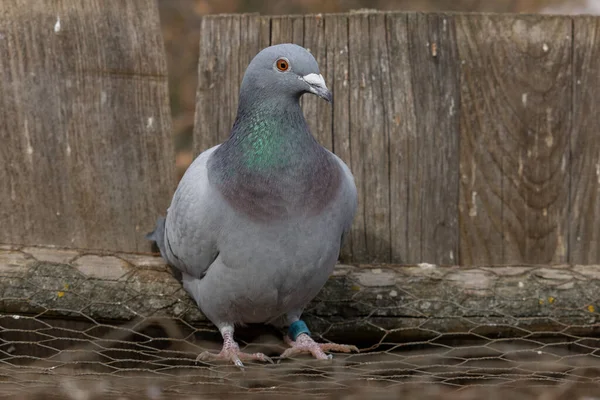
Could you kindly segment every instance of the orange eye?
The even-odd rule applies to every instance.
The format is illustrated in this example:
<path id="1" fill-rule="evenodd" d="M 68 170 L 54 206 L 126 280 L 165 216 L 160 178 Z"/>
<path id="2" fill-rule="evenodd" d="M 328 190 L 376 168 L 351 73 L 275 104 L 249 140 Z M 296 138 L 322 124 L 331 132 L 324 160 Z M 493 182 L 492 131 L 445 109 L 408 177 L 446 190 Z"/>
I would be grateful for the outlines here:
<path id="1" fill-rule="evenodd" d="M 280 59 L 278 59 L 276 63 L 277 69 L 282 72 L 284 72 L 288 70 L 289 69 L 289 65 L 288 61 L 282 58 Z"/>

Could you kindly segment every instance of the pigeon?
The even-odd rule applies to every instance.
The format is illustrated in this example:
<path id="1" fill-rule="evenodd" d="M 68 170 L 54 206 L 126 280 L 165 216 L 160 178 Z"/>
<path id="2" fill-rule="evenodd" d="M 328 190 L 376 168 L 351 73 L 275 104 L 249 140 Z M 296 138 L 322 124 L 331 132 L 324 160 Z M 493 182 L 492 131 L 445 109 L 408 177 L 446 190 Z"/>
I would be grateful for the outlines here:
<path id="1" fill-rule="evenodd" d="M 325 353 L 359 351 L 355 346 L 315 342 L 301 316 L 305 307 L 319 292 L 333 271 L 344 239 L 349 230 L 357 208 L 357 191 L 352 172 L 342 160 L 319 144 L 311 134 L 299 103 L 300 98 L 304 93 L 314 94 L 332 104 L 332 98 L 315 59 L 307 49 L 294 44 L 280 44 L 265 48 L 256 55 L 247 67 L 241 85 L 237 114 L 228 140 L 201 153 L 186 171 L 177 188 L 165 218 L 159 218 L 155 230 L 146 237 L 156 242 L 162 256 L 171 267 L 180 272 L 183 287 L 193 298 L 201 310 L 219 330 L 223 339 L 222 351 L 217 354 L 205 352 L 198 356 L 199 360 L 225 360 L 243 368 L 242 360 L 273 361 L 263 353 L 243 353 L 234 339 L 234 327 L 250 323 L 271 324 L 287 331 L 284 340 L 290 347 L 280 356 L 284 358 L 308 352 L 318 359 L 332 358 Z"/>

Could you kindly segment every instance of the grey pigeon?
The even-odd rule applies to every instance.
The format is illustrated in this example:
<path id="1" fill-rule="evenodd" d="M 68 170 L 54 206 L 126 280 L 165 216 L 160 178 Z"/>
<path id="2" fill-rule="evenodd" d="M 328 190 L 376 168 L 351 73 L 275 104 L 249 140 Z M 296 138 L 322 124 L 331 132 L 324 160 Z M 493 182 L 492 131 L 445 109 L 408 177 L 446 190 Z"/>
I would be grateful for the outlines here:
<path id="1" fill-rule="evenodd" d="M 225 142 L 205 151 L 196 158 L 180 181 L 165 219 L 159 219 L 156 230 L 147 237 L 156 242 L 164 259 L 181 273 L 183 287 L 194 298 L 201 310 L 220 330 L 225 344 L 219 354 L 202 353 L 198 359 L 225 359 L 243 367 L 241 360 L 272 361 L 262 353 L 249 354 L 241 352 L 233 337 L 234 326 L 249 323 L 266 323 L 288 328 L 285 342 L 292 346 L 283 353 L 283 358 L 307 351 L 320 360 L 329 358 L 324 351 L 357 351 L 356 347 L 331 343 L 319 344 L 312 339 L 306 325 L 300 318 L 305 307 L 323 287 L 334 268 L 344 236 L 348 233 L 357 208 L 357 191 L 351 172 L 341 159 L 320 145 L 311 134 L 298 101 L 304 93 L 313 93 L 331 103 L 332 96 L 325 83 L 315 59 L 305 48 L 292 44 L 280 44 L 263 49 L 250 63 L 242 81 L 237 116 L 229 137 Z"/>

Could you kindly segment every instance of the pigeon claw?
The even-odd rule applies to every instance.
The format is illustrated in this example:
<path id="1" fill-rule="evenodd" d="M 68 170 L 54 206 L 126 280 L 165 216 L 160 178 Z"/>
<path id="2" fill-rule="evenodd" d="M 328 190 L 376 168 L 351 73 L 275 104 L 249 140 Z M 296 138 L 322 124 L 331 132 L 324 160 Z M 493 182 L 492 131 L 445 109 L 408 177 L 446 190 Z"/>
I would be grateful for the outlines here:
<path id="1" fill-rule="evenodd" d="M 243 361 L 260 361 L 274 364 L 273 360 L 269 357 L 262 353 L 249 353 L 241 352 L 238 345 L 234 343 L 234 345 L 224 345 L 220 353 L 217 354 L 206 351 L 198 355 L 195 362 L 202 361 L 227 361 L 231 362 L 236 366 L 243 370 L 244 366 Z"/>
<path id="2" fill-rule="evenodd" d="M 286 334 L 285 339 L 286 343 L 291 346 L 281 354 L 280 358 L 288 358 L 299 354 L 306 353 L 312 354 L 314 358 L 321 360 L 328 360 L 333 357 L 324 353 L 329 351 L 346 353 L 355 352 L 359 352 L 359 350 L 356 346 L 350 345 L 344 345 L 333 343 L 317 343 L 309 336 L 303 333 L 299 335 L 295 341 L 292 341 Z"/>

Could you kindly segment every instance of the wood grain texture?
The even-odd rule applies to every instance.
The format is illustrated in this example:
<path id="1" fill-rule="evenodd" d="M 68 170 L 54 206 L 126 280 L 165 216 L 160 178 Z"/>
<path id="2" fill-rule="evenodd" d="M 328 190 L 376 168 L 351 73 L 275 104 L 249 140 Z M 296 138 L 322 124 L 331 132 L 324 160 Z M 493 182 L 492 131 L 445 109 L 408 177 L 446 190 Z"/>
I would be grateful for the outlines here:
<path id="1" fill-rule="evenodd" d="M 468 267 L 443 267 L 430 264 L 408 265 L 339 265 L 321 292 L 307 307 L 303 316 L 314 335 L 347 342 L 378 343 L 383 340 L 388 343 L 438 339 L 442 336 L 468 333 L 493 337 L 498 335 L 528 337 L 534 332 L 560 332 L 573 335 L 592 335 L 598 330 L 594 319 L 600 287 L 600 274 L 598 265 L 580 266 L 567 265 L 548 267 L 517 265 L 512 267 L 482 266 Z M 16 248 L 0 250 L 0 314 L 26 319 L 35 316 L 89 321 L 110 321 L 114 323 L 136 321 L 143 323 L 150 319 L 171 319 L 208 332 L 215 329 L 160 258 L 147 255 L 107 252 L 103 253 L 68 251 L 35 247 Z"/>
<path id="2" fill-rule="evenodd" d="M 409 195 L 408 212 L 408 253 L 406 257 L 409 262 L 438 262 L 442 264 L 456 264 L 458 249 L 458 172 L 460 91 L 458 76 L 458 63 L 454 19 L 449 15 L 408 14 L 409 52 L 413 65 L 412 71 L 412 87 L 414 99 L 414 113 L 416 117 L 416 141 L 408 142 L 409 160 L 408 191 Z"/>
<path id="3" fill-rule="evenodd" d="M 462 15 L 457 17 L 457 36 L 462 68 L 460 217 L 461 221 L 461 262 L 465 264 L 480 263 L 564 263 L 568 257 L 569 145 L 569 133 L 571 125 L 572 41 L 572 24 L 569 18 L 541 16 Z"/>
<path id="4" fill-rule="evenodd" d="M 0 150 L 0 242 L 47 244 L 85 248 L 136 251 L 151 249 L 143 234 L 152 230 L 157 216 L 164 214 L 174 187 L 174 157 L 168 96 L 166 59 L 160 29 L 158 11 L 154 1 L 142 0 L 104 2 L 96 0 L 39 2 L 9 0 L 0 2 L 0 139 L 3 143 Z"/>
<path id="5" fill-rule="evenodd" d="M 238 64 L 240 29 L 241 20 L 239 16 L 229 15 L 202 18 L 200 28 L 200 40 L 199 59 L 201 60 L 198 71 L 198 83 L 196 103 L 196 112 L 193 141 L 194 151 L 196 155 L 207 149 L 220 143 L 227 139 L 234 121 L 241 78 Z M 256 34 L 247 38 L 246 45 L 251 46 L 254 40 L 258 40 Z"/>
<path id="6" fill-rule="evenodd" d="M 332 149 L 348 166 L 352 165 L 350 142 L 350 100 L 349 61 L 348 26 L 348 17 L 344 15 L 325 15 L 325 33 L 327 53 L 326 58 L 327 83 L 334 96 L 332 119 Z M 346 237 L 340 256 L 341 260 L 349 261 L 353 259 L 353 235 L 351 234 Z"/>
<path id="7" fill-rule="evenodd" d="M 304 17 L 300 16 L 273 16 L 271 19 L 271 45 L 287 43 L 294 43 L 302 46 L 304 38 Z"/>
<path id="8" fill-rule="evenodd" d="M 302 97 L 302 107 L 309 126 L 312 133 L 319 143 L 331 151 L 333 144 L 332 120 L 333 116 L 333 111 L 332 106 L 317 96 L 307 94 Z M 332 91 L 330 77 L 333 75 L 329 68 L 334 66 L 328 60 L 328 45 L 326 41 L 325 20 L 322 15 L 307 15 L 304 19 L 304 47 L 311 52 L 319 64 L 320 71 L 324 78 L 328 88 Z"/>
<path id="9" fill-rule="evenodd" d="M 598 129 L 600 125 L 600 95 L 597 89 L 600 84 L 600 50 L 600 23 L 597 17 L 575 17 L 574 22 L 573 73 L 573 97 L 572 132 L 570 139 L 570 172 L 571 180 L 569 224 L 569 262 L 585 264 L 600 262 L 600 141 L 598 137 Z"/>
<path id="10" fill-rule="evenodd" d="M 226 89 L 224 93 L 227 96 L 219 103 L 218 114 L 219 120 L 222 124 L 219 130 L 219 144 L 228 138 L 237 114 L 238 96 L 241 80 L 237 78 L 242 75 L 246 68 L 240 65 L 240 51 L 243 49 L 240 43 L 241 29 L 241 15 L 233 15 L 228 19 L 229 24 L 226 25 L 227 35 L 221 46 L 229 49 L 229 53 L 223 55 L 223 60 L 229 60 L 224 66 Z M 227 46 L 222 45 L 227 42 Z"/>
<path id="11" fill-rule="evenodd" d="M 412 64 L 409 50 L 408 19 L 407 14 L 389 14 L 386 20 L 388 49 L 390 61 L 389 82 L 386 99 L 389 109 L 388 113 L 390 137 L 389 149 L 390 157 L 390 203 L 391 261 L 397 263 L 420 262 L 421 233 L 412 226 L 409 226 L 409 203 L 412 190 L 420 189 L 410 184 L 412 173 L 410 161 L 416 162 L 413 152 L 418 142 L 415 109 L 415 102 L 412 83 Z"/>
<path id="12" fill-rule="evenodd" d="M 351 168 L 357 183 L 359 207 L 352 229 L 352 252 L 354 260 L 373 261 L 389 261 L 391 253 L 390 248 L 389 185 L 389 141 L 384 93 L 389 67 L 388 56 L 385 39 L 385 15 L 381 13 L 369 14 L 360 13 L 349 15 L 349 32 L 361 32 L 361 35 L 349 34 L 350 94 L 350 132 Z"/>
<path id="13" fill-rule="evenodd" d="M 290 41 L 292 43 L 304 46 L 305 29 L 304 24 L 305 20 L 304 16 L 292 16 L 288 18 L 290 18 L 292 27 L 292 37 Z"/>

